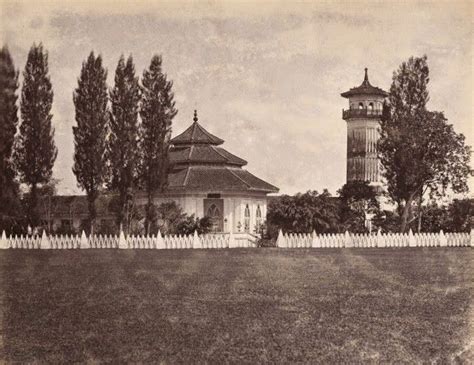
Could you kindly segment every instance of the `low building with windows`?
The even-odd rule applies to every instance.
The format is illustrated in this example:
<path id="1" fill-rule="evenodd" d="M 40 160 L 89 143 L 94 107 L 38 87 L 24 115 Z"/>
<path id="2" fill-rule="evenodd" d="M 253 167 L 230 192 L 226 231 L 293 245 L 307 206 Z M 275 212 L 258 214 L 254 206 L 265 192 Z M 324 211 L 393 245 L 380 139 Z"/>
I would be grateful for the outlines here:
<path id="1" fill-rule="evenodd" d="M 48 232 L 68 234 L 85 230 L 86 232 L 89 225 L 88 220 L 88 202 L 85 195 L 53 195 L 39 198 L 38 207 L 41 220 L 41 227 Z M 96 201 L 97 221 L 96 223 L 102 233 L 107 234 L 116 233 L 115 216 L 111 206 L 112 196 L 103 194 L 99 196 Z"/>
<path id="2" fill-rule="evenodd" d="M 171 140 L 169 159 L 170 166 L 166 191 L 153 196 L 156 207 L 163 203 L 174 201 L 188 214 L 201 218 L 207 216 L 211 218 L 213 232 L 226 232 L 259 234 L 265 221 L 267 209 L 267 194 L 278 192 L 278 188 L 260 179 L 243 168 L 247 162 L 222 148 L 224 141 L 205 130 L 198 122 L 196 111 L 192 125 L 182 133 Z M 78 231 L 87 225 L 88 210 L 86 196 L 54 196 L 42 199 L 40 208 L 43 227 L 52 232 L 61 232 Z M 101 195 L 97 202 L 97 227 L 102 232 L 111 233 L 117 231 L 112 205 L 113 195 Z M 134 194 L 134 205 L 143 211 L 144 218 L 147 201 L 145 192 L 139 191 Z"/>

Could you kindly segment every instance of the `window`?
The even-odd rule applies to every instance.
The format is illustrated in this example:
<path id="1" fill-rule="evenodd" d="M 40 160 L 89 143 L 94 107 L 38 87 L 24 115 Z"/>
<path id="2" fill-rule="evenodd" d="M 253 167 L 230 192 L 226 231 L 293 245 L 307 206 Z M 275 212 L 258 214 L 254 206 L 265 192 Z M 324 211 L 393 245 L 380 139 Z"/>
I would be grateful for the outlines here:
<path id="1" fill-rule="evenodd" d="M 359 104 L 359 109 L 364 109 L 364 105 L 361 101 Z"/>
<path id="2" fill-rule="evenodd" d="M 262 215 L 260 205 L 257 206 L 256 215 L 256 228 L 258 234 L 260 230 L 262 225 Z"/>
<path id="3" fill-rule="evenodd" d="M 369 104 L 368 108 L 371 112 L 374 108 L 374 106 L 372 102 L 370 103 Z"/>
<path id="4" fill-rule="evenodd" d="M 245 232 L 249 232 L 250 230 L 250 211 L 248 203 L 245 208 L 244 215 L 244 230 Z"/>

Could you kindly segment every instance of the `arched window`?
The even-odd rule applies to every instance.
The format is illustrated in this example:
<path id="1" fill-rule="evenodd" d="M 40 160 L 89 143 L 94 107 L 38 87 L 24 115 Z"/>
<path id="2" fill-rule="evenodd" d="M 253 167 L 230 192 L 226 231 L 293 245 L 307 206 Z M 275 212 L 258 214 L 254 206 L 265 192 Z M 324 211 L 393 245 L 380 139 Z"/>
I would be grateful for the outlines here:
<path id="1" fill-rule="evenodd" d="M 359 104 L 359 109 L 364 109 L 364 105 L 361 101 Z"/>
<path id="2" fill-rule="evenodd" d="M 260 230 L 262 225 L 262 215 L 260 205 L 257 206 L 256 215 L 256 228 L 258 234 Z"/>
<path id="3" fill-rule="evenodd" d="M 219 231 L 221 213 L 219 209 L 215 204 L 211 204 L 208 209 L 206 215 L 210 218 L 211 224 L 211 229 L 214 233 L 215 232 Z"/>
<path id="4" fill-rule="evenodd" d="M 371 103 L 369 103 L 368 108 L 371 112 L 374 108 L 374 105 L 371 101 Z"/>
<path id="5" fill-rule="evenodd" d="M 249 232 L 250 230 L 250 211 L 248 203 L 245 208 L 244 215 L 244 230 L 245 232 Z"/>

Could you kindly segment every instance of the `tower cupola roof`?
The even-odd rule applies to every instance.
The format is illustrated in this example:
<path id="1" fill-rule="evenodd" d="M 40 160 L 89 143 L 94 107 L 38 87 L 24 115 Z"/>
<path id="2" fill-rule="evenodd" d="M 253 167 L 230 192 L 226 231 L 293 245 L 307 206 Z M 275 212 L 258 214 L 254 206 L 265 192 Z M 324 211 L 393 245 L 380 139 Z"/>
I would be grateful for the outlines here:
<path id="1" fill-rule="evenodd" d="M 200 144 L 215 145 L 221 145 L 225 141 L 217 137 L 210 133 L 205 129 L 198 123 L 197 110 L 194 111 L 193 124 L 179 135 L 175 137 L 171 140 L 171 144 L 176 145 L 196 145 Z"/>
<path id="2" fill-rule="evenodd" d="M 380 88 L 372 86 L 369 81 L 368 76 L 368 70 L 369 69 L 365 68 L 365 74 L 364 79 L 361 85 L 357 87 L 352 88 L 348 91 L 340 94 L 343 97 L 348 98 L 352 96 L 361 95 L 376 95 L 384 97 L 386 97 L 389 95 L 387 92 Z"/>

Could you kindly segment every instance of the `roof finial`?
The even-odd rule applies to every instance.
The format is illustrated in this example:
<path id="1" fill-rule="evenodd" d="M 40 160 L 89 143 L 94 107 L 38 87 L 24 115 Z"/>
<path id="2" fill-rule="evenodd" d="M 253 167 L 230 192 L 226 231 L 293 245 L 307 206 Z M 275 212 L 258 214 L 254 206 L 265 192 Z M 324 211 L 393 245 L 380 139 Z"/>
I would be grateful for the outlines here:
<path id="1" fill-rule="evenodd" d="M 197 122 L 198 120 L 197 114 L 197 110 L 194 110 L 194 119 L 193 117 L 194 122 Z"/>
<path id="2" fill-rule="evenodd" d="M 366 66 L 365 71 L 365 73 L 364 82 L 368 82 L 368 69 Z"/>

